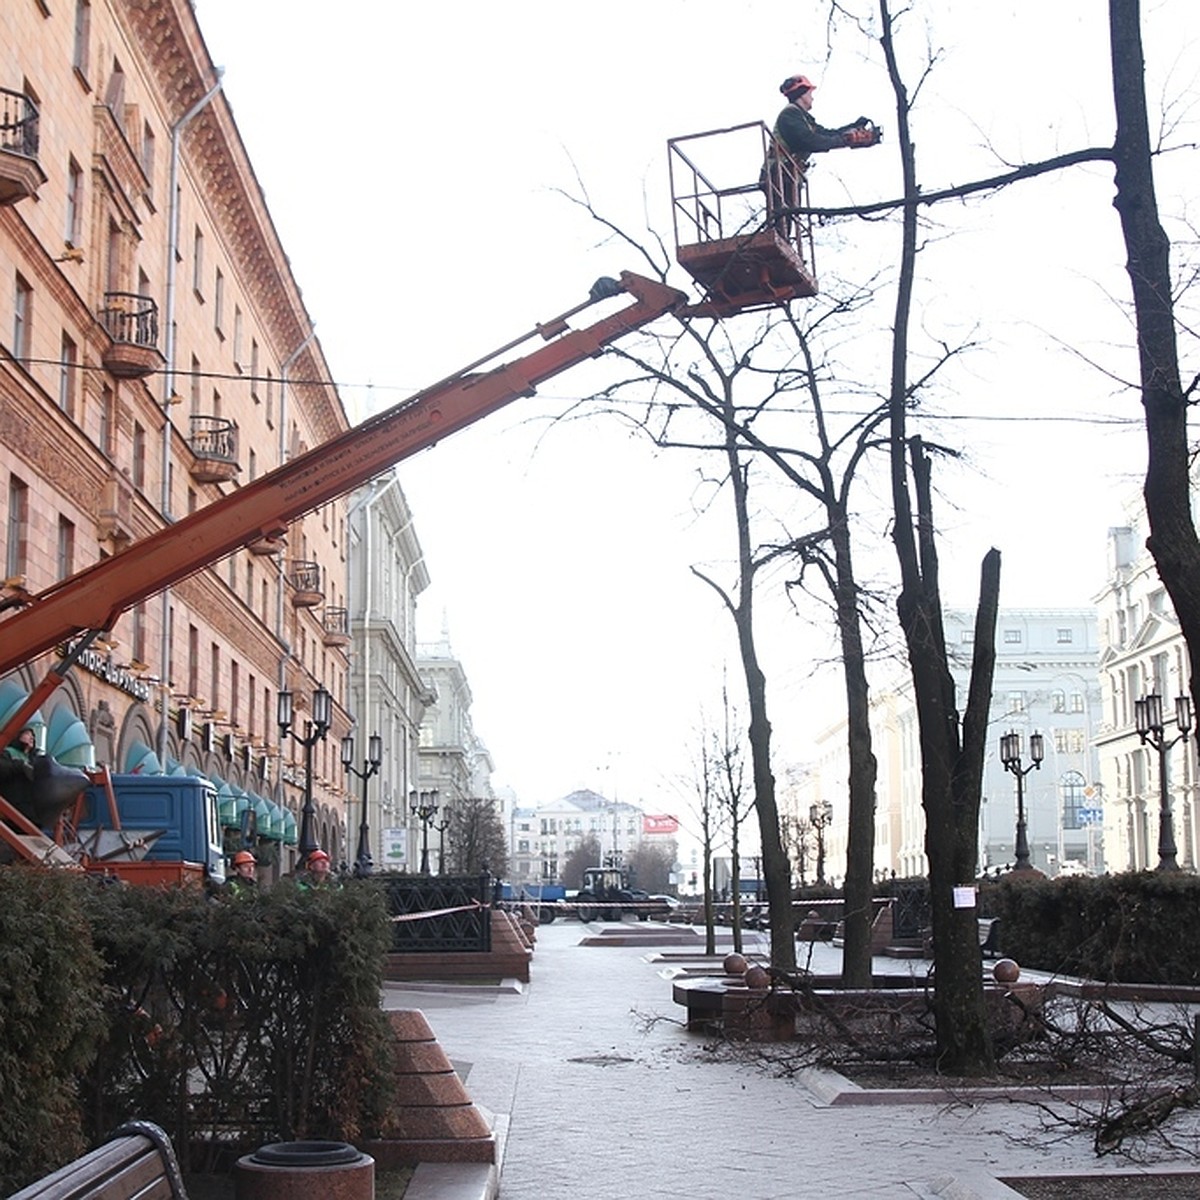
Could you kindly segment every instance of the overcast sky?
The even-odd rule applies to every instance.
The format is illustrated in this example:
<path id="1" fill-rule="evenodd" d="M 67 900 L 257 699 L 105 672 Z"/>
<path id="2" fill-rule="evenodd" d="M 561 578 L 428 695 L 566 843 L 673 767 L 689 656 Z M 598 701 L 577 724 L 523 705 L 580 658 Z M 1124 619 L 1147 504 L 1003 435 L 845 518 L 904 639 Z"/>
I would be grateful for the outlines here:
<path id="1" fill-rule="evenodd" d="M 645 269 L 630 247 L 606 239 L 577 202 L 584 190 L 598 210 L 638 238 L 671 237 L 665 147 L 668 137 L 776 117 L 781 79 L 800 70 L 818 81 L 814 116 L 832 126 L 865 114 L 891 130 L 895 108 L 879 53 L 847 27 L 826 44 L 825 4 L 713 0 L 614 0 L 586 8 L 542 0 L 419 6 L 359 0 L 310 7 L 274 0 L 195 0 L 197 16 L 351 419 L 391 404 L 581 300 L 597 275 Z M 420 601 L 423 640 L 448 635 L 474 689 L 474 724 L 495 758 L 496 782 L 536 805 L 583 786 L 660 811 L 680 812 L 701 706 L 715 711 L 724 670 L 740 695 L 730 624 L 690 566 L 729 562 L 720 522 L 695 517 L 696 462 L 651 450 L 603 419 L 548 425 L 575 397 L 607 382 L 604 361 L 552 381 L 540 393 L 411 460 L 400 471 L 434 583 Z M 1145 455 L 1123 304 L 1128 291 L 1109 170 L 1100 164 L 937 212 L 921 262 L 915 320 L 925 335 L 975 343 L 939 399 L 936 435 L 968 452 L 942 479 L 944 599 L 973 604 L 981 555 L 993 544 L 1004 553 L 1003 605 L 1086 606 L 1105 579 L 1105 533 L 1137 486 Z M 967 4 L 916 3 L 900 37 L 911 92 L 927 49 L 939 52 L 912 117 L 921 181 L 927 191 L 1072 149 L 1112 143 L 1106 5 L 1100 1 Z M 762 611 L 781 776 L 830 716 L 828 674 L 813 667 L 830 641 L 813 610 L 794 617 L 769 596 Z M 1152 108 L 1170 100 L 1174 142 L 1196 141 L 1195 4 L 1145 3 Z M 895 196 L 901 186 L 894 142 L 875 149 L 824 155 L 812 176 L 812 202 L 831 205 Z M 895 258 L 896 226 L 840 222 L 818 231 L 818 270 L 849 278 Z M 1193 151 L 1175 157 L 1159 192 L 1164 209 L 1179 212 L 1175 181 L 1195 169 Z M 886 330 L 894 301 L 889 292 L 872 319 Z"/>

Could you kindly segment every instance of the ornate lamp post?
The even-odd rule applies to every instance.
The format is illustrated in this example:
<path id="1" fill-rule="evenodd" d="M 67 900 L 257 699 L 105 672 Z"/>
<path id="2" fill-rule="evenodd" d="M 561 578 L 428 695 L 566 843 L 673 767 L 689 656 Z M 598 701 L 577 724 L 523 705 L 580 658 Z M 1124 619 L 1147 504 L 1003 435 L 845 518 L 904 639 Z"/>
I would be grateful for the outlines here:
<path id="1" fill-rule="evenodd" d="M 368 782 L 380 769 L 382 758 L 382 741 L 380 735 L 374 733 L 369 739 L 367 757 L 361 770 L 352 765 L 354 757 L 354 738 L 352 734 L 344 738 L 341 745 L 341 762 L 346 771 L 362 780 L 362 805 L 354 872 L 359 877 L 372 874 L 373 866 L 369 848 L 368 803 Z"/>
<path id="2" fill-rule="evenodd" d="M 411 813 L 422 823 L 422 850 L 420 874 L 429 875 L 428 835 L 430 827 L 438 811 L 438 788 L 428 790 L 411 790 L 409 796 L 409 805 Z"/>
<path id="3" fill-rule="evenodd" d="M 313 746 L 326 737 L 332 721 L 332 696 L 323 685 L 319 685 L 312 694 L 311 716 L 305 720 L 305 733 L 303 737 L 293 730 L 293 694 L 286 690 L 278 692 L 277 721 L 282 737 L 289 736 L 305 748 L 305 774 L 304 801 L 298 841 L 298 851 L 303 859 L 319 847 L 313 835 L 314 812 L 313 799 Z"/>
<path id="4" fill-rule="evenodd" d="M 1040 733 L 1031 733 L 1029 750 L 1031 761 L 1028 766 L 1021 766 L 1021 736 L 1015 730 L 1001 736 L 1000 755 L 1004 768 L 1015 776 L 1017 789 L 1017 818 L 1015 840 L 1015 860 L 1014 869 L 1019 871 L 1031 869 L 1024 804 L 1024 777 L 1035 768 L 1039 770 L 1044 757 L 1044 739 Z"/>
<path id="5" fill-rule="evenodd" d="M 816 833 L 817 845 L 816 868 L 816 882 L 822 885 L 826 882 L 825 877 L 825 829 L 831 824 L 833 814 L 831 801 L 821 801 L 810 806 L 809 812 L 810 822 Z"/>
<path id="6" fill-rule="evenodd" d="M 1160 812 L 1158 853 L 1159 861 L 1157 870 L 1178 870 L 1168 783 L 1168 753 L 1176 743 L 1187 740 L 1192 725 L 1192 712 L 1190 698 L 1182 694 L 1175 699 L 1175 715 L 1178 732 L 1171 738 L 1165 737 L 1162 698 L 1154 692 L 1134 703 L 1136 728 L 1142 744 L 1150 744 L 1157 750 L 1159 758 Z"/>
<path id="7" fill-rule="evenodd" d="M 452 815 L 452 808 L 448 803 L 442 810 L 442 818 L 434 823 L 439 835 L 439 862 L 438 875 L 445 875 L 445 834 L 451 823 Z"/>

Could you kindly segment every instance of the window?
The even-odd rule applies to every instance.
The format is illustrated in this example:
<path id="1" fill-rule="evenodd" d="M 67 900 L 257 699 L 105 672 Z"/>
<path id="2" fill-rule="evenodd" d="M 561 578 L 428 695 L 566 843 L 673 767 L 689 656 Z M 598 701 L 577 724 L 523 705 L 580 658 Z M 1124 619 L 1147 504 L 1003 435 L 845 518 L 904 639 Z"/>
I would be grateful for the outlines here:
<path id="1" fill-rule="evenodd" d="M 81 242 L 81 233 L 83 217 L 83 192 L 84 178 L 82 169 L 72 155 L 68 163 L 66 203 L 66 216 L 64 232 L 64 240 L 71 247 L 78 247 Z"/>
<path id="2" fill-rule="evenodd" d="M 266 409 L 265 418 L 269 427 L 274 424 L 274 380 L 272 372 L 269 367 L 266 372 Z"/>
<path id="3" fill-rule="evenodd" d="M 121 66 L 118 60 L 114 59 L 111 74 L 105 92 L 104 104 L 110 111 L 119 127 L 124 131 L 125 115 L 125 77 Z"/>
<path id="4" fill-rule="evenodd" d="M 194 230 L 193 245 L 193 289 L 197 297 L 203 302 L 204 237 L 202 232 L 197 225 Z"/>
<path id="5" fill-rule="evenodd" d="M 214 328 L 220 338 L 224 337 L 222 330 L 224 311 L 224 277 L 220 268 L 216 268 L 214 283 Z"/>
<path id="6" fill-rule="evenodd" d="M 1085 711 L 1084 704 L 1084 698 L 1083 694 L 1077 692 L 1071 694 L 1070 701 L 1070 711 L 1073 713 L 1082 713 Z"/>
<path id="7" fill-rule="evenodd" d="M 138 662 L 143 663 L 147 662 L 146 631 L 146 610 L 144 602 L 139 602 L 132 610 L 133 625 L 132 632 L 132 658 Z"/>
<path id="8" fill-rule="evenodd" d="M 960 643 L 964 645 L 972 645 L 974 641 L 974 631 L 972 630 L 964 629 L 960 631 Z"/>
<path id="9" fill-rule="evenodd" d="M 113 442 L 115 434 L 115 395 L 111 388 L 107 385 L 102 388 L 99 421 L 99 443 L 101 451 L 105 456 L 111 458 L 113 454 Z"/>
<path id="10" fill-rule="evenodd" d="M 120 229 L 116 222 L 110 220 L 107 233 L 106 250 L 105 291 L 114 292 L 121 290 L 121 240 Z"/>
<path id="11" fill-rule="evenodd" d="M 1061 713 L 1066 711 L 1066 697 L 1064 692 L 1057 690 L 1051 693 L 1051 711 L 1057 713 Z"/>
<path id="12" fill-rule="evenodd" d="M 230 707 L 229 717 L 234 728 L 239 727 L 240 707 L 240 664 L 236 661 L 232 661 L 230 669 L 231 676 Z"/>
<path id="13" fill-rule="evenodd" d="M 191 357 L 190 374 L 190 387 L 189 391 L 190 401 L 190 414 L 194 416 L 200 414 L 201 392 L 201 363 L 194 353 Z"/>
<path id="14" fill-rule="evenodd" d="M 1016 645 L 1022 643 L 1022 634 L 1020 629 L 1007 629 L 1003 631 L 1003 642 L 1007 645 Z"/>
<path id="15" fill-rule="evenodd" d="M 1024 713 L 1026 705 L 1024 691 L 1012 691 L 1007 694 L 1006 705 L 1006 713 Z"/>
<path id="16" fill-rule="evenodd" d="M 253 609 L 255 586 L 254 569 L 252 563 L 248 563 L 247 566 L 245 580 L 245 603 L 248 608 Z"/>
<path id="17" fill-rule="evenodd" d="M 56 560 L 56 570 L 59 579 L 65 579 L 74 573 L 75 530 L 75 524 L 64 516 L 60 515 L 58 521 Z"/>
<path id="18" fill-rule="evenodd" d="M 234 313 L 233 344 L 232 350 L 235 369 L 241 371 L 241 359 L 243 328 L 243 317 L 239 306 L 235 305 Z"/>
<path id="19" fill-rule="evenodd" d="M 249 482 L 253 482 L 257 477 L 257 457 L 255 449 L 251 448 L 248 452 L 248 472 Z"/>
<path id="20" fill-rule="evenodd" d="M 76 0 L 72 65 L 75 71 L 86 81 L 89 63 L 90 19 L 90 0 Z"/>
<path id="21" fill-rule="evenodd" d="M 200 698 L 199 681 L 199 631 L 197 627 L 189 624 L 188 631 L 188 694 L 195 699 Z"/>
<path id="22" fill-rule="evenodd" d="M 213 642 L 210 647 L 210 675 L 211 685 L 210 708 L 215 709 L 219 708 L 220 685 L 220 644 Z"/>
<path id="23" fill-rule="evenodd" d="M 1058 628 L 1056 632 L 1056 640 L 1057 644 L 1071 644 L 1073 641 L 1073 630 L 1069 628 Z"/>
<path id="24" fill-rule="evenodd" d="M 30 350 L 33 293 L 30 284 L 18 273 L 15 278 L 12 339 L 11 347 L 14 358 L 19 360 L 28 359 Z"/>
<path id="25" fill-rule="evenodd" d="M 251 396 L 255 401 L 259 401 L 258 387 L 259 350 L 257 340 L 252 337 L 251 342 L 250 377 L 250 392 Z"/>
<path id="26" fill-rule="evenodd" d="M 1060 785 L 1060 799 L 1063 829 L 1074 829 L 1082 828 L 1082 810 L 1087 806 L 1085 794 L 1085 779 L 1079 772 L 1071 771 L 1063 775 Z"/>
<path id="27" fill-rule="evenodd" d="M 149 122 L 145 122 L 143 130 L 141 153 L 141 167 L 147 181 L 147 197 L 152 199 L 156 148 L 156 141 L 153 129 Z"/>
<path id="28" fill-rule="evenodd" d="M 146 432 L 144 427 L 136 421 L 133 428 L 132 455 L 132 481 L 135 487 L 142 489 L 146 484 Z"/>
<path id="29" fill-rule="evenodd" d="M 76 386 L 78 375 L 78 353 L 76 344 L 70 336 L 64 332 L 61 339 L 59 384 L 58 393 L 58 406 L 69 417 L 74 419 L 75 411 Z"/>
<path id="30" fill-rule="evenodd" d="M 15 475 L 10 477 L 8 499 L 6 561 L 6 576 L 12 578 L 24 575 L 27 561 L 27 546 L 29 507 L 28 486 Z"/>

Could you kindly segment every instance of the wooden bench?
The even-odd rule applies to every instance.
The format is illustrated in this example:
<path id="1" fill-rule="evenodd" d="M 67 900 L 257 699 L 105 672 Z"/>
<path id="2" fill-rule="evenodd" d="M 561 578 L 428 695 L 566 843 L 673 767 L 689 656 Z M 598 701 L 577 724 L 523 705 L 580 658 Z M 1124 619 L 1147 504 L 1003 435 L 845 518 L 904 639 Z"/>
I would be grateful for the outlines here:
<path id="1" fill-rule="evenodd" d="M 117 1130 L 109 1141 L 11 1196 L 8 1200 L 188 1200 L 174 1151 L 164 1131 L 152 1122 L 129 1122 Z"/>

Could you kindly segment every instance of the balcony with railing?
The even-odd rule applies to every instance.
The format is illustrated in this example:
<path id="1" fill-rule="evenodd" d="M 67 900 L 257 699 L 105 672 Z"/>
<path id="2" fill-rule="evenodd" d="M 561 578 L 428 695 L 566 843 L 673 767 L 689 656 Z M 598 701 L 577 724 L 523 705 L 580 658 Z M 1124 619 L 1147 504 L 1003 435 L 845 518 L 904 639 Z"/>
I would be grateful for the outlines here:
<path id="1" fill-rule="evenodd" d="M 30 97 L 10 89 L 0 87 L 0 205 L 12 205 L 23 199 L 33 197 L 47 178 L 37 160 L 39 144 L 39 114 L 37 106 Z"/>
<path id="2" fill-rule="evenodd" d="M 327 606 L 324 610 L 322 619 L 323 641 L 326 646 L 335 647 L 346 647 L 351 641 L 349 613 L 347 608 Z"/>
<path id="3" fill-rule="evenodd" d="M 235 479 L 240 469 L 238 461 L 238 428 L 232 420 L 210 415 L 193 415 L 190 419 L 190 435 L 188 440 L 193 456 L 190 474 L 195 481 L 203 483 L 222 483 Z"/>
<path id="4" fill-rule="evenodd" d="M 103 355 L 103 362 L 106 369 L 119 378 L 140 378 L 162 369 L 166 359 L 157 347 L 158 331 L 158 309 L 154 301 L 148 297 L 127 292 L 106 292 L 104 306 L 98 315 L 112 342 Z"/>
<path id="5" fill-rule="evenodd" d="M 292 590 L 292 604 L 296 607 L 314 607 L 322 603 L 324 599 L 321 581 L 321 570 L 319 564 L 311 561 L 293 560 L 289 565 L 287 577 Z"/>

